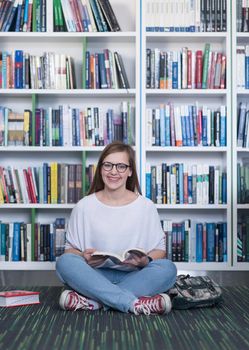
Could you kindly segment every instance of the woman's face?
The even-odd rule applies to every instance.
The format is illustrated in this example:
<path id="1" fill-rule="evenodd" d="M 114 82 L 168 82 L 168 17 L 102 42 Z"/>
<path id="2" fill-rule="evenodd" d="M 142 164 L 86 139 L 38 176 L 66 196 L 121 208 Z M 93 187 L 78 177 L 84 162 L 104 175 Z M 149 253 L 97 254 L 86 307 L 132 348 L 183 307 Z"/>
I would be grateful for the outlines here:
<path id="1" fill-rule="evenodd" d="M 132 172 L 130 168 L 124 166 L 129 166 L 129 158 L 127 152 L 117 152 L 110 154 L 104 158 L 101 169 L 101 173 L 104 184 L 106 189 L 113 191 L 126 187 L 126 182 L 128 177 L 131 176 Z M 113 164 L 118 165 L 113 167 Z"/>

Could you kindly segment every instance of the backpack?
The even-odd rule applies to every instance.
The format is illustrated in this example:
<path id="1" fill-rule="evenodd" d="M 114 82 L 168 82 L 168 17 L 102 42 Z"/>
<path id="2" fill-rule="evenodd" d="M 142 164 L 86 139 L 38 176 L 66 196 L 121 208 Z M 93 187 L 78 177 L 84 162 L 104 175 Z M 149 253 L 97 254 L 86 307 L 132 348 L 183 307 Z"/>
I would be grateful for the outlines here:
<path id="1" fill-rule="evenodd" d="M 203 307 L 214 306 L 219 304 L 223 301 L 221 288 L 212 279 L 207 276 L 199 276 L 193 277 L 189 275 L 180 275 L 176 277 L 176 281 L 173 288 L 172 288 L 167 292 L 170 296 L 172 301 L 172 307 L 176 309 L 185 309 Z"/>

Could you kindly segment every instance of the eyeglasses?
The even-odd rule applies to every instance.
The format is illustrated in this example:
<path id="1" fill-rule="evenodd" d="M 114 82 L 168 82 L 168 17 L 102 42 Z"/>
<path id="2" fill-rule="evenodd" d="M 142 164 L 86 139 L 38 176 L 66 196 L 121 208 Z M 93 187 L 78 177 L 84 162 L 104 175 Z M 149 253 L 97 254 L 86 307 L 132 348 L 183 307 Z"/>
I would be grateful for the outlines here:
<path id="1" fill-rule="evenodd" d="M 117 171 L 120 173 L 124 173 L 130 166 L 126 164 L 122 163 L 116 163 L 116 164 L 109 162 L 103 162 L 102 164 L 102 168 L 106 171 L 108 172 L 112 170 L 115 165 Z"/>

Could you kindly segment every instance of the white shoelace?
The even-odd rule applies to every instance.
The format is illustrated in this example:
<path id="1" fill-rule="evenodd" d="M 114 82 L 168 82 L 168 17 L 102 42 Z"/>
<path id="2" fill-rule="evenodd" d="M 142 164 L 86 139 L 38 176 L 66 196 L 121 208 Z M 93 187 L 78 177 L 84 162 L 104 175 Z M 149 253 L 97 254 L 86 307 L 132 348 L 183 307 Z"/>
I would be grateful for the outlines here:
<path id="1" fill-rule="evenodd" d="M 92 307 L 88 302 L 86 298 L 75 293 L 72 295 L 71 296 L 71 301 L 70 305 L 76 312 L 79 309 L 91 310 L 92 308 Z"/>
<path id="2" fill-rule="evenodd" d="M 143 313 L 146 315 L 150 315 L 152 311 L 157 312 L 160 308 L 159 303 L 159 299 L 157 298 L 149 298 L 146 300 L 141 301 L 134 306 L 134 314 L 137 315 Z"/>

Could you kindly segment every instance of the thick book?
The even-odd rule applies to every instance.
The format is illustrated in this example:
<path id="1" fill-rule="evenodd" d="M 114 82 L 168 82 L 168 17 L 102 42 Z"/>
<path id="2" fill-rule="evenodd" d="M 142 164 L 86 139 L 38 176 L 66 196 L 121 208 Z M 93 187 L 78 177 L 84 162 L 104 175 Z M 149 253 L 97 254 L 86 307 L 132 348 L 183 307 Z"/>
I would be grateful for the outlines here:
<path id="1" fill-rule="evenodd" d="M 100 257 L 104 257 L 107 259 L 102 263 L 96 268 L 109 268 L 124 271 L 130 271 L 135 270 L 138 268 L 135 266 L 129 265 L 129 259 L 134 255 L 141 258 L 142 257 L 147 256 L 146 252 L 143 249 L 139 248 L 131 248 L 133 249 L 128 249 L 118 254 L 116 253 L 101 251 L 96 251 L 92 254 L 93 258 L 95 256 Z"/>
<path id="2" fill-rule="evenodd" d="M 40 304 L 39 297 L 40 292 L 29 291 L 23 290 L 12 290 L 10 291 L 6 291 L 0 292 L 0 307 L 8 307 L 21 306 L 35 304 Z"/>

